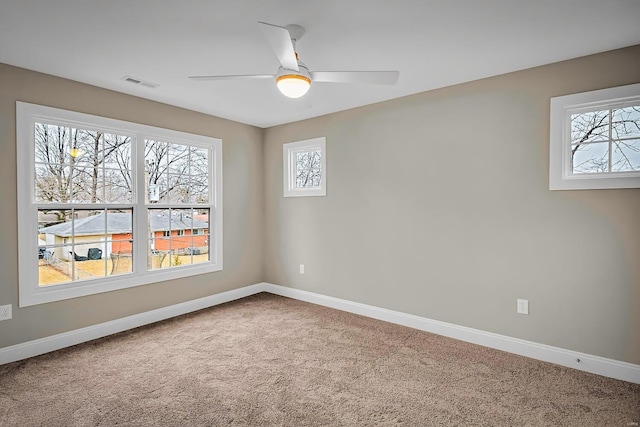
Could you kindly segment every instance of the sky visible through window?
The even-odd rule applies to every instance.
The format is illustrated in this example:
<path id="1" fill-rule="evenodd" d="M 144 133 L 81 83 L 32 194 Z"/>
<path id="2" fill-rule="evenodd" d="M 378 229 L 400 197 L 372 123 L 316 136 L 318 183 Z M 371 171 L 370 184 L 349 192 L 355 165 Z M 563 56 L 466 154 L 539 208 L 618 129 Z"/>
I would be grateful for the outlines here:
<path id="1" fill-rule="evenodd" d="M 622 107 L 580 113 L 571 115 L 571 164 L 573 174 L 590 174 L 619 173 L 640 171 L 640 104 Z"/>

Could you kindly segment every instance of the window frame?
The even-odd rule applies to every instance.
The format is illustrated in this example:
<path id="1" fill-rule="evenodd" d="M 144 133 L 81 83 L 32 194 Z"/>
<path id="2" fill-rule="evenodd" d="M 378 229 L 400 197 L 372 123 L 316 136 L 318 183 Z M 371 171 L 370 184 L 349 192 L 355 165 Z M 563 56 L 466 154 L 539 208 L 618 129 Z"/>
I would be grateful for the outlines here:
<path id="1" fill-rule="evenodd" d="M 324 196 L 326 196 L 327 170 L 326 169 L 326 137 L 319 137 L 300 141 L 283 144 L 283 173 L 284 197 Z M 317 149 L 321 154 L 320 159 L 321 177 L 319 186 L 315 187 L 300 188 L 296 187 L 296 155 L 303 152 L 316 151 Z"/>
<path id="2" fill-rule="evenodd" d="M 16 123 L 17 163 L 22 166 L 17 170 L 18 235 L 19 293 L 19 306 L 23 307 L 106 292 L 223 270 L 222 143 L 221 139 L 92 115 L 17 101 L 16 106 Z M 131 156 L 133 189 L 131 203 L 99 203 L 93 204 L 73 203 L 74 208 L 133 208 L 133 272 L 42 287 L 38 285 L 38 249 L 37 235 L 33 233 L 38 227 L 38 209 L 45 204 L 50 208 L 67 207 L 71 204 L 44 203 L 35 201 L 35 146 L 34 127 L 36 122 L 45 122 L 108 132 L 115 132 L 132 137 Z M 166 203 L 150 203 L 145 200 L 146 189 L 144 179 L 145 164 L 144 151 L 146 138 L 207 149 L 210 157 L 208 162 L 209 186 L 209 203 L 200 205 L 209 211 L 210 257 L 209 261 L 172 268 L 151 270 L 147 268 L 148 235 L 147 231 L 148 209 L 171 208 L 182 209 L 195 206 L 194 204 Z"/>
<path id="3" fill-rule="evenodd" d="M 611 189 L 632 188 L 640 188 L 640 171 L 632 172 L 615 172 L 574 174 L 572 170 L 570 151 L 571 151 L 571 115 L 576 113 L 592 111 L 600 109 L 606 110 L 632 102 L 640 102 L 640 83 L 551 98 L 550 103 L 549 190 Z"/>

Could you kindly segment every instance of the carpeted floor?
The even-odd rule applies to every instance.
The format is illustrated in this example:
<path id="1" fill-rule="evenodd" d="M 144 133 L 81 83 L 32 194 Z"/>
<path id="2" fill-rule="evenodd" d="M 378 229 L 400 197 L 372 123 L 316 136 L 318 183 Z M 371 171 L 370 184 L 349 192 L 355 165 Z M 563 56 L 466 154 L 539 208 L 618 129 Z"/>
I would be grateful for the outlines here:
<path id="1" fill-rule="evenodd" d="M 367 318 L 268 294 L 258 295 L 30 359 L 0 366 L 0 426 L 208 426 L 231 425 L 268 426 L 402 425 L 407 426 L 453 425 L 494 426 L 633 426 L 640 422 L 640 385 L 602 377 Z"/>

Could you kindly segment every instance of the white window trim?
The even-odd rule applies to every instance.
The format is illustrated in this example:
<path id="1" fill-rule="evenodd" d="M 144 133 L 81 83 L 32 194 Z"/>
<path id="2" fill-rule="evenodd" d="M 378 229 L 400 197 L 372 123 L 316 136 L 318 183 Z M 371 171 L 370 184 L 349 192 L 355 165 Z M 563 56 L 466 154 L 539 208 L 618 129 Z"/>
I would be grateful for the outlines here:
<path id="1" fill-rule="evenodd" d="M 326 196 L 326 184 L 327 180 L 326 159 L 326 137 L 316 138 L 283 144 L 283 173 L 284 197 L 324 196 Z M 319 150 L 321 153 L 321 176 L 320 187 L 299 188 L 296 187 L 296 154 L 300 152 L 309 152 L 307 151 Z"/>
<path id="2" fill-rule="evenodd" d="M 640 100 L 640 83 L 618 87 L 551 98 L 550 105 L 550 153 L 549 190 L 605 189 L 626 188 L 640 188 L 640 172 L 597 174 L 571 174 L 571 151 L 570 122 L 571 114 L 581 111 L 587 111 L 601 107 L 606 108 L 631 101 Z"/>
<path id="3" fill-rule="evenodd" d="M 223 270 L 222 141 L 218 139 L 81 113 L 26 103 L 17 101 L 16 108 L 17 164 L 22 166 L 18 169 L 17 184 L 19 277 L 19 306 L 22 307 L 73 298 Z M 134 191 L 133 200 L 134 212 L 133 224 L 134 236 L 134 273 L 43 287 L 38 286 L 38 260 L 37 256 L 38 246 L 34 228 L 37 224 L 37 209 L 34 199 L 34 169 L 35 147 L 33 127 L 36 121 L 43 121 L 102 130 L 116 131 L 134 137 L 132 148 L 132 160 L 135 164 L 134 170 L 144 170 L 144 139 L 157 139 L 210 149 L 209 173 L 213 181 L 210 191 L 210 203 L 204 206 L 210 209 L 209 228 L 212 238 L 210 245 L 211 260 L 200 264 L 188 265 L 167 269 L 146 270 L 146 247 L 147 243 L 146 218 L 148 208 L 181 207 L 180 205 L 144 204 L 144 180 L 134 177 Z M 104 208 L 118 205 L 112 204 L 95 205 Z M 136 194 L 143 196 L 137 201 Z"/>

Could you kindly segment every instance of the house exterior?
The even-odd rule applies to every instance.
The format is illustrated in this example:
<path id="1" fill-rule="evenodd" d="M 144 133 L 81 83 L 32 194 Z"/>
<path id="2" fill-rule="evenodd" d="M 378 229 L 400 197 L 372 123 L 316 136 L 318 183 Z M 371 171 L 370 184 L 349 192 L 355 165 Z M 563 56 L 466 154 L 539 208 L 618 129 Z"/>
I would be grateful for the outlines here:
<path id="1" fill-rule="evenodd" d="M 102 213 L 42 228 L 38 231 L 40 245 L 44 244 L 48 252 L 61 259 L 68 260 L 72 259 L 74 255 L 84 257 L 88 256 L 89 249 L 94 248 L 100 249 L 103 256 L 109 256 L 113 253 L 122 254 L 132 254 L 132 216 L 128 213 Z M 208 252 L 209 236 L 208 218 L 204 215 L 198 215 L 199 219 L 178 215 L 169 216 L 164 214 L 150 214 L 149 250 L 163 252 L 189 252 L 204 253 Z"/>

